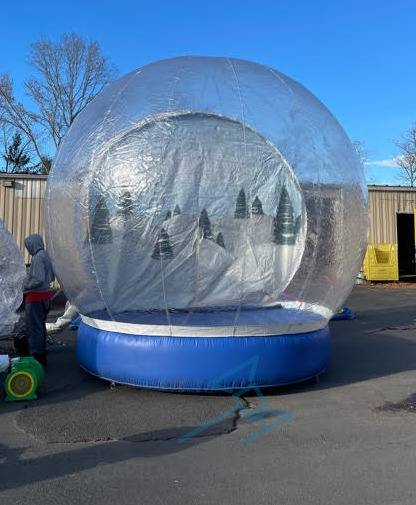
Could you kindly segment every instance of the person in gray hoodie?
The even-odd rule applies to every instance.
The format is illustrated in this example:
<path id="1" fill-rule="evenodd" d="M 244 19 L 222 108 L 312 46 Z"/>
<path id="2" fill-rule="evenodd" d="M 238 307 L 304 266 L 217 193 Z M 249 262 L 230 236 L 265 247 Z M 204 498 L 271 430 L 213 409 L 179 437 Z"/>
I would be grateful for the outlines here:
<path id="1" fill-rule="evenodd" d="M 51 304 L 51 292 L 50 285 L 53 281 L 55 276 L 53 270 L 52 264 L 48 253 L 45 249 L 43 240 L 41 236 L 37 234 L 33 234 L 24 239 L 25 246 L 32 258 L 30 267 L 27 278 L 24 285 L 25 299 L 26 330 L 28 334 L 31 355 L 46 368 L 46 340 L 47 336 L 46 327 L 46 320 Z"/>

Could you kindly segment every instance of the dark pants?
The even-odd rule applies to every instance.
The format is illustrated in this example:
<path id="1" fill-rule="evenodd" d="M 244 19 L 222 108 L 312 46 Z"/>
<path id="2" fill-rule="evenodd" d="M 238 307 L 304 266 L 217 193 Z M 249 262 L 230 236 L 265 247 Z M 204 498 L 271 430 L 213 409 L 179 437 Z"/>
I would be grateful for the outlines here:
<path id="1" fill-rule="evenodd" d="M 44 354 L 46 351 L 46 340 L 47 336 L 46 327 L 46 319 L 51 306 L 51 300 L 44 300 L 46 301 L 26 302 L 25 308 L 26 324 L 26 330 L 28 334 L 30 349 L 32 355 L 37 354 Z"/>

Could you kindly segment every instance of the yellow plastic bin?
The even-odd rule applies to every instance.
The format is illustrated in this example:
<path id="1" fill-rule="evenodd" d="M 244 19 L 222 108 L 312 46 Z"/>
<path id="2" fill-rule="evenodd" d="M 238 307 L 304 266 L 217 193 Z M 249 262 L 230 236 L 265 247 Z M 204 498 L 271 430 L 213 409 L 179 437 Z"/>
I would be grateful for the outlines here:
<path id="1" fill-rule="evenodd" d="M 364 261 L 363 268 L 365 278 L 370 281 L 396 281 L 399 279 L 398 268 L 398 263 L 397 244 L 393 243 L 374 243 L 368 245 Z"/>

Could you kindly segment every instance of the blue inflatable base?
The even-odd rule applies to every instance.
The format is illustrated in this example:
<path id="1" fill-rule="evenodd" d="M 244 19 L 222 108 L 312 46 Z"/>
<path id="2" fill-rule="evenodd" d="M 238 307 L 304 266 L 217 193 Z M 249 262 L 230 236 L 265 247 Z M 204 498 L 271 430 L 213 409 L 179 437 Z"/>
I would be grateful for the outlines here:
<path id="1" fill-rule="evenodd" d="M 300 382 L 316 377 L 324 371 L 329 360 L 330 350 L 330 333 L 328 327 L 310 333 L 258 337 L 192 337 L 138 336 L 98 329 L 81 322 L 78 332 L 77 347 L 78 358 L 82 367 L 89 373 L 112 382 L 151 389 L 177 391 L 204 391 L 237 390 L 254 384 L 260 387 L 273 387 Z"/>

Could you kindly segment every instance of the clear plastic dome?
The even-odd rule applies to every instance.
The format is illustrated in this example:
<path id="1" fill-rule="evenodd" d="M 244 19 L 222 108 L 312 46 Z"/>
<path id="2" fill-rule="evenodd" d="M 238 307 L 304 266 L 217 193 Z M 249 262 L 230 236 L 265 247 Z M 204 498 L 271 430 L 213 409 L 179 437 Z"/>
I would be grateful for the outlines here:
<path id="1" fill-rule="evenodd" d="M 19 317 L 16 312 L 19 308 L 23 300 L 23 285 L 26 274 L 25 264 L 23 256 L 12 235 L 6 228 L 0 218 L 0 336 L 11 333 Z"/>
<path id="2" fill-rule="evenodd" d="M 302 86 L 274 70 L 256 63 L 224 58 L 182 57 L 157 62 L 129 74 L 110 85 L 79 115 L 60 146 L 48 180 L 46 217 L 48 244 L 56 272 L 68 296 L 84 315 L 104 308 L 110 319 L 122 321 L 124 312 L 162 312 L 169 324 L 169 313 L 225 309 L 235 314 L 234 325 L 243 309 L 283 306 L 303 313 L 301 321 L 316 320 L 317 313 L 325 323 L 348 296 L 361 265 L 366 242 L 367 191 L 363 171 L 354 149 L 341 127 L 324 106 Z M 284 310 L 274 312 L 275 323 L 290 326 L 296 316 L 285 317 Z"/>

